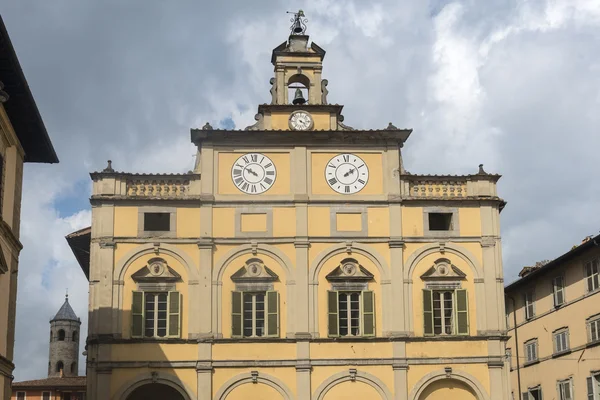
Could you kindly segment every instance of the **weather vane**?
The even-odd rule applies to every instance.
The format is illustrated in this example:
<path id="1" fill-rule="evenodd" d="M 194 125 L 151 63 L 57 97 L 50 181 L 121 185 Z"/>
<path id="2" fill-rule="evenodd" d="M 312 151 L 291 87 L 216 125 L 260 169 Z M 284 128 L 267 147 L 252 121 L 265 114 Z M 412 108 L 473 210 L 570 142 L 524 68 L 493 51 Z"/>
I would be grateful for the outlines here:
<path id="1" fill-rule="evenodd" d="M 289 20 L 292 22 L 292 26 L 290 28 L 292 35 L 303 35 L 306 30 L 306 23 L 309 21 L 305 17 L 304 11 L 300 9 L 298 12 L 288 12 L 286 13 L 295 15 Z"/>

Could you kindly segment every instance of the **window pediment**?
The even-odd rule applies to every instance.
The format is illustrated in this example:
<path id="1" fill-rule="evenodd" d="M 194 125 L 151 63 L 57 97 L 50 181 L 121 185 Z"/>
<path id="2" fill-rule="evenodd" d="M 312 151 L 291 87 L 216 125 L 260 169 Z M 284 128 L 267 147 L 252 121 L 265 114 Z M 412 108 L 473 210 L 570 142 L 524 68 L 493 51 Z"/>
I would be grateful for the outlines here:
<path id="1" fill-rule="evenodd" d="M 136 282 L 140 283 L 155 282 L 175 282 L 181 280 L 181 276 L 175 271 L 161 258 L 153 258 L 148 261 L 148 264 L 133 274 L 132 279 Z"/>
<path id="2" fill-rule="evenodd" d="M 356 261 L 355 259 L 349 258 L 343 260 L 335 269 L 326 276 L 326 279 L 331 282 L 367 282 L 374 279 L 374 275 Z"/>
<path id="3" fill-rule="evenodd" d="M 438 259 L 421 277 L 422 280 L 462 280 L 466 279 L 466 274 L 457 267 L 452 264 L 449 259 Z"/>
<path id="4" fill-rule="evenodd" d="M 279 279 L 278 275 L 264 265 L 263 261 L 257 258 L 252 258 L 247 261 L 243 267 L 242 267 L 231 276 L 231 281 L 238 283 L 250 283 L 273 282 Z"/>

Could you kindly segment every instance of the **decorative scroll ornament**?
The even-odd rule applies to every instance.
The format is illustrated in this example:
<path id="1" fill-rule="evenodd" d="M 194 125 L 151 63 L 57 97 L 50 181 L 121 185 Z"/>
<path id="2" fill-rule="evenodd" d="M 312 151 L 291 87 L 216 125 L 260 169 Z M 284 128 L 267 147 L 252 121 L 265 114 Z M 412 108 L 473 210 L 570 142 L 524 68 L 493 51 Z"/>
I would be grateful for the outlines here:
<path id="1" fill-rule="evenodd" d="M 303 10 L 299 10 L 297 13 L 287 11 L 288 14 L 292 14 L 295 16 L 290 19 L 290 21 L 292 24 L 290 28 L 291 32 L 291 35 L 304 35 L 306 30 L 306 23 L 309 21 L 305 17 Z"/>

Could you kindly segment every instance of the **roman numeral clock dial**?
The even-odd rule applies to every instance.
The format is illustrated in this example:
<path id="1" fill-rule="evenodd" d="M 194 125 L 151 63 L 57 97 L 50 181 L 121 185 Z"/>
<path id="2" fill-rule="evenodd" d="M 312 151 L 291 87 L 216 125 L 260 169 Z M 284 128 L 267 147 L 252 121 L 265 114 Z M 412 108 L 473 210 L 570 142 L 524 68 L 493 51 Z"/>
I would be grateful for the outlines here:
<path id="1" fill-rule="evenodd" d="M 352 154 L 340 154 L 333 157 L 327 164 L 325 170 L 325 177 L 330 187 L 335 191 L 342 194 L 354 194 L 359 192 L 366 186 L 369 176 L 369 171 L 367 165 L 359 156 Z"/>
<path id="2" fill-rule="evenodd" d="M 232 179 L 236 187 L 244 193 L 254 195 L 263 193 L 270 189 L 276 180 L 276 169 L 274 164 L 270 158 L 260 153 L 248 153 L 238 158 L 233 165 L 231 173 Z"/>

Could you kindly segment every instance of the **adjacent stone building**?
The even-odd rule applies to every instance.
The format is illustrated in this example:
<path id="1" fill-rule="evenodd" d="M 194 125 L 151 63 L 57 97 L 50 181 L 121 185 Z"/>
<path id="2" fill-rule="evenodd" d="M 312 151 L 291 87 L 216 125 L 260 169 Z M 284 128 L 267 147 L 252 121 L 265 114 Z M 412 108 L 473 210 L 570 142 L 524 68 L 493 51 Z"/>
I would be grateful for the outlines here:
<path id="1" fill-rule="evenodd" d="M 549 399 L 568 400 L 577 399 L 600 400 L 600 235 L 589 239 L 554 260 L 540 266 L 523 268 L 520 279 L 505 287 L 508 331 L 510 337 L 507 350 L 510 362 L 513 398 L 521 400 L 536 400 Z"/>
<path id="2" fill-rule="evenodd" d="M 86 384 L 86 376 L 78 377 L 78 364 L 80 329 L 81 322 L 72 309 L 66 296 L 65 301 L 55 316 L 50 322 L 49 349 L 48 378 L 13 383 L 12 400 L 85 400 Z"/>
<path id="3" fill-rule="evenodd" d="M 23 164 L 27 162 L 57 163 L 58 159 L 38 110 L 3 21 L 0 16 L 0 399 L 10 399 L 12 375 L 14 369 L 13 358 L 17 294 L 18 260 L 22 245 L 19 240 L 20 230 L 22 184 L 23 174 Z"/>
<path id="4" fill-rule="evenodd" d="M 208 124 L 190 133 L 198 149 L 194 170 L 184 174 L 138 174 L 116 171 L 110 163 L 103 171 L 93 173 L 92 226 L 67 237 L 84 271 L 89 274 L 90 296 L 87 350 L 88 400 L 182 399 L 261 399 L 506 400 L 509 396 L 509 373 L 505 355 L 506 334 L 499 215 L 505 203 L 495 191 L 499 175 L 486 173 L 482 167 L 467 176 L 410 174 L 402 164 L 402 149 L 412 131 L 389 124 L 381 129 L 353 129 L 342 116 L 343 105 L 329 103 L 327 81 L 322 77 L 325 51 L 304 34 L 303 13 L 297 13 L 290 38 L 272 50 L 271 102 L 257 106 L 256 123 L 242 130 L 217 130 Z"/>

